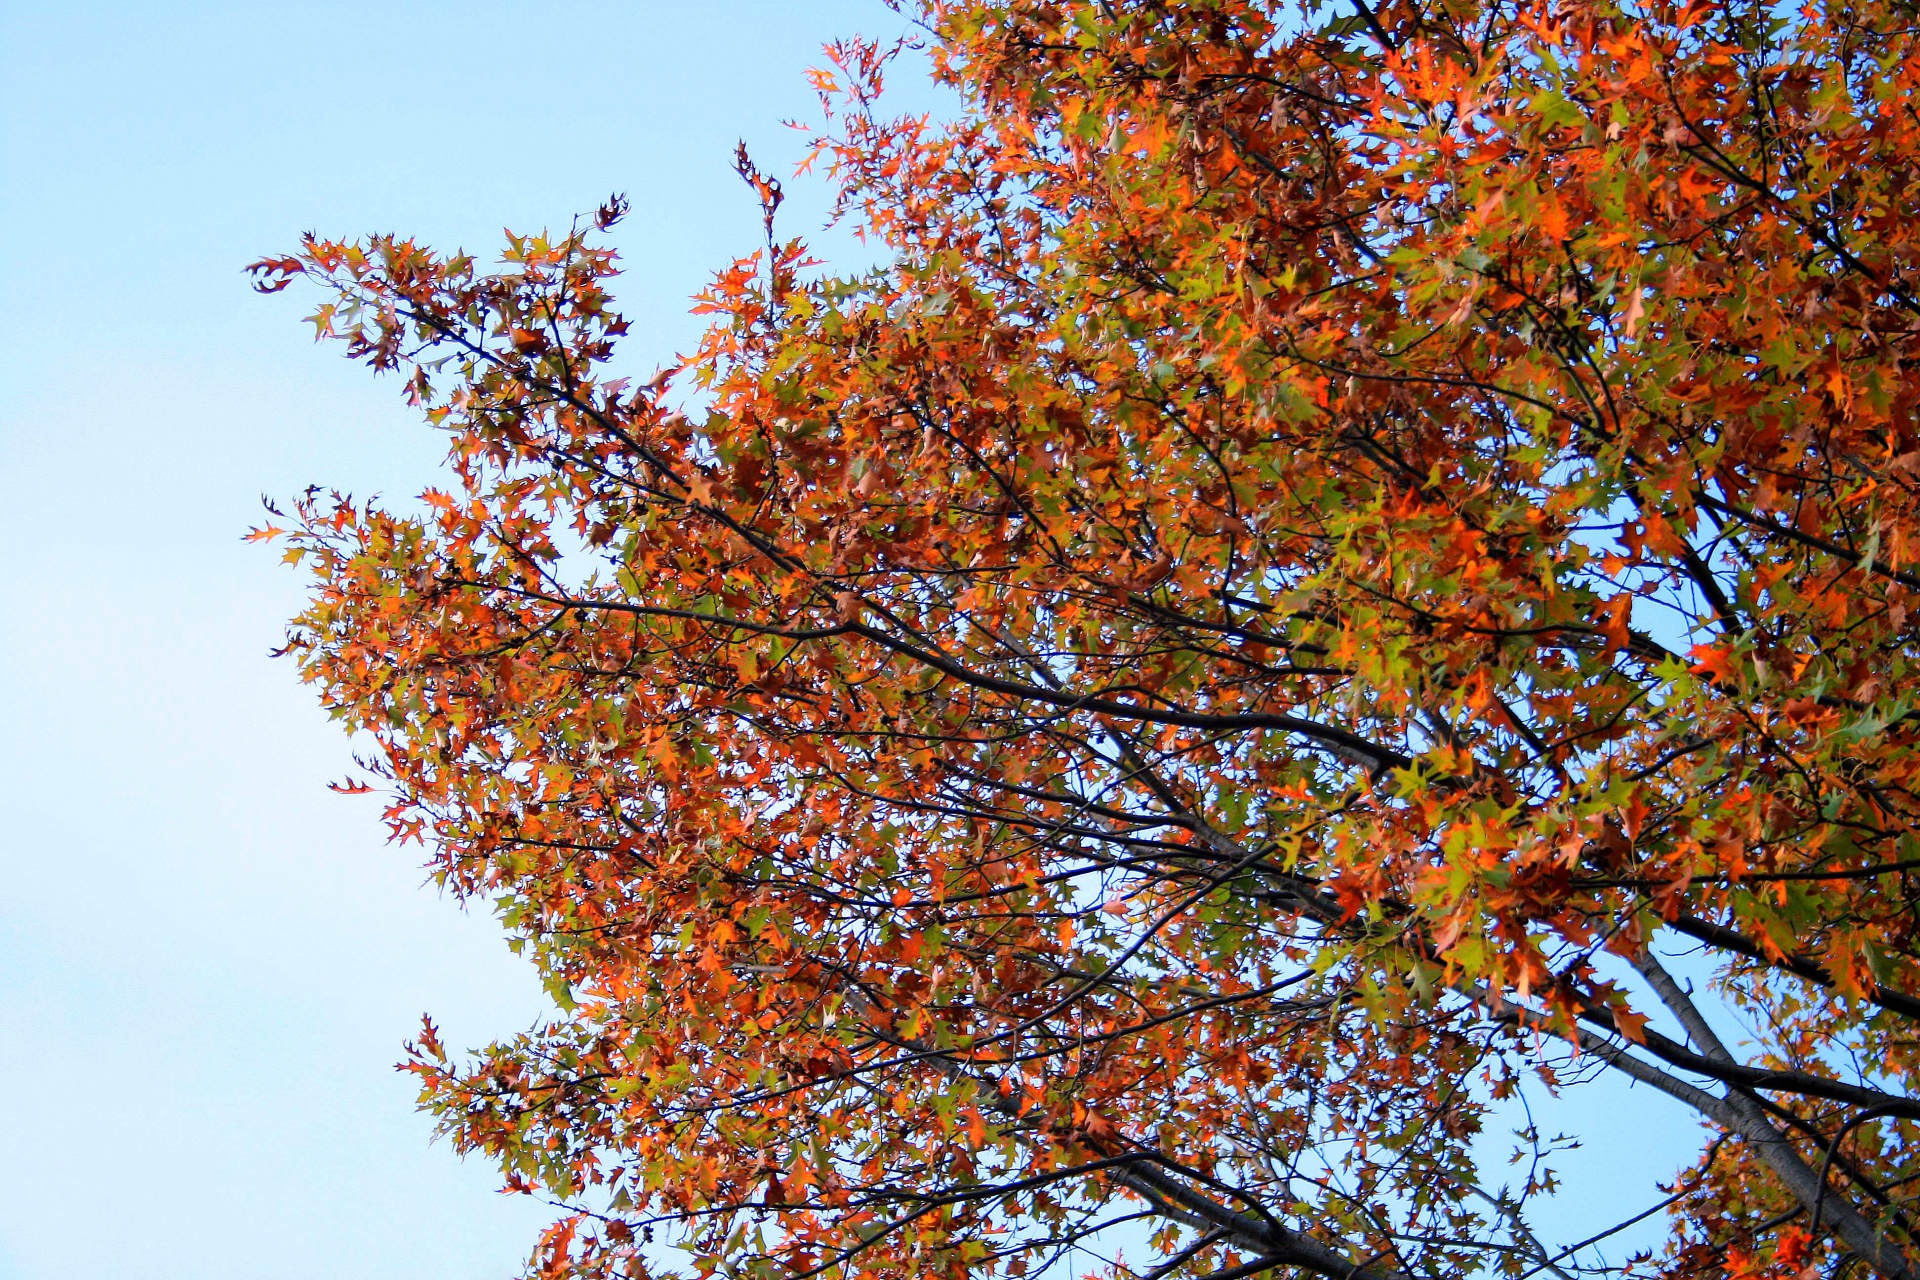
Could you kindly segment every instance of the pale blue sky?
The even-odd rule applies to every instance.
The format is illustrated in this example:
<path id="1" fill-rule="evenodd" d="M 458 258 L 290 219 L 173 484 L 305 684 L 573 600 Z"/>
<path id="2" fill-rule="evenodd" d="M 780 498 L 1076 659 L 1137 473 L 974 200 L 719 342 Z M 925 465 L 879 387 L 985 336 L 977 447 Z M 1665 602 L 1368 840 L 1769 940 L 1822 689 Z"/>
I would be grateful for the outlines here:
<path id="1" fill-rule="evenodd" d="M 759 213 L 729 163 L 743 135 L 771 171 L 790 169 L 800 145 L 779 121 L 814 109 L 803 73 L 828 35 L 900 25 L 877 1 L 782 3 L 101 3 L 0 0 L 0 810 L 0 1279 L 504 1277 L 524 1254 L 544 1211 L 494 1194 L 492 1170 L 433 1145 L 393 1062 L 424 1009 L 441 1016 L 453 1044 L 514 1032 L 537 1015 L 538 993 L 485 916 L 466 916 L 421 885 L 417 853 L 384 849 L 374 801 L 336 798 L 321 785 L 346 771 L 348 749 L 283 664 L 265 660 L 300 586 L 272 552 L 239 544 L 262 491 L 285 494 L 311 482 L 406 493 L 439 455 L 395 398 L 299 323 L 314 296 L 256 297 L 239 269 L 310 228 L 345 234 L 391 229 L 491 253 L 501 229 L 561 222 L 623 188 L 634 200 L 624 294 L 646 362 L 667 357 L 696 331 L 684 302 L 714 268 L 759 242 Z M 818 222 L 819 196 L 793 183 L 793 229 Z"/>
<path id="2" fill-rule="evenodd" d="M 434 1146 L 393 1063 L 422 1010 L 433 1010 L 454 1045 L 514 1032 L 538 1015 L 538 993 L 485 916 L 466 916 L 422 886 L 415 852 L 384 849 L 375 800 L 333 797 L 321 784 L 345 772 L 348 750 L 285 666 L 265 660 L 301 586 L 271 552 L 240 545 L 262 491 L 284 495 L 310 482 L 406 494 L 426 478 L 439 452 L 386 386 L 312 342 L 300 319 L 312 296 L 255 297 L 239 268 L 311 228 L 341 235 L 389 229 L 491 252 L 502 228 L 558 223 L 624 189 L 636 210 L 622 236 L 636 365 L 662 361 L 696 332 L 684 302 L 714 268 L 759 242 L 758 211 L 729 168 L 732 143 L 744 135 L 769 171 L 786 172 L 801 148 L 779 120 L 814 110 L 802 73 L 830 34 L 898 30 L 879 0 L 702 3 L 48 3 L 0 0 L 0 876 L 0 1280 L 506 1277 L 524 1254 L 544 1210 L 493 1194 L 493 1171 Z M 1662 1133 L 1609 1125 L 1573 1171 L 1603 1193 L 1620 1170 L 1662 1168 L 1695 1139 L 1684 1122 Z M 789 230 L 819 222 L 820 188 L 790 182 Z"/>

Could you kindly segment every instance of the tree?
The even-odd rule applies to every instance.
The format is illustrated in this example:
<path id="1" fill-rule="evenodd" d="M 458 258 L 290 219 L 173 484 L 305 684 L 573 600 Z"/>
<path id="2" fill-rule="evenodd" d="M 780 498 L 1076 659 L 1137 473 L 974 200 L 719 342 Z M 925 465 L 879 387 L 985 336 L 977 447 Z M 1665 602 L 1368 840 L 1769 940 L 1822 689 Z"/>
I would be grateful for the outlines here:
<path id="1" fill-rule="evenodd" d="M 1393 0 L 1297 10 L 1255 0 L 925 0 L 926 56 L 960 103 L 951 120 L 885 118 L 877 96 L 894 51 L 853 41 L 829 49 L 818 152 L 885 265 L 836 277 L 774 231 L 780 186 L 738 157 L 766 215 L 768 247 L 717 276 L 703 345 L 650 381 L 619 374 L 610 205 L 565 235 L 513 237 L 498 271 L 400 239 L 318 240 L 255 266 L 262 289 L 323 285 L 318 331 L 387 372 L 450 440 L 450 482 L 404 511 L 309 490 L 274 536 L 315 580 L 286 646 L 335 718 L 373 737 L 395 837 L 423 842 L 444 885 L 493 905 L 558 1002 L 548 1025 L 456 1060 L 428 1026 L 409 1062 L 446 1134 L 571 1211 L 535 1251 L 535 1275 L 654 1275 L 681 1245 L 699 1276 L 1030 1276 L 1073 1248 L 1115 1276 L 1525 1277 L 1620 1269 L 1529 1229 L 1530 1203 L 1552 1189 L 1549 1143 L 1524 1129 L 1515 1186 L 1476 1166 L 1475 1145 L 1520 1088 L 1626 1077 L 1698 1116 L 1701 1155 L 1662 1186 L 1590 1208 L 1596 1237 L 1653 1203 L 1672 1226 L 1648 1273 L 1913 1278 L 1920 1171 L 1920 708 L 1920 270 L 1920 39 L 1912 6 L 1812 0 L 1797 12 L 1728 0 Z"/>

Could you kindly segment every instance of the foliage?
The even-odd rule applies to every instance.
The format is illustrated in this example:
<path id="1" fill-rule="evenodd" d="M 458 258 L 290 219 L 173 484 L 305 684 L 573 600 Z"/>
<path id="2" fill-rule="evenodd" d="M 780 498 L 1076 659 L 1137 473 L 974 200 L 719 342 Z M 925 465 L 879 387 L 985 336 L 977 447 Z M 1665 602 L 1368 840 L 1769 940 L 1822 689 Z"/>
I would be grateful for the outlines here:
<path id="1" fill-rule="evenodd" d="M 1634 1268 L 1666 1275 L 1914 1275 L 1920 1073 L 1920 708 L 1920 270 L 1920 47 L 1911 6 L 1812 0 L 1796 12 L 1717 0 L 1353 0 L 1303 11 L 1257 0 L 925 0 L 925 55 L 961 104 L 950 121 L 880 114 L 890 50 L 855 41 L 830 48 L 819 156 L 885 265 L 840 278 L 773 233 L 780 188 L 739 157 L 766 213 L 769 246 L 716 278 L 703 345 L 649 383 L 617 376 L 610 205 L 565 236 L 514 237 L 497 272 L 399 240 L 321 241 L 255 267 L 266 290 L 303 278 L 329 289 L 318 331 L 405 385 L 451 446 L 451 482 L 411 513 L 310 490 L 276 536 L 316 583 L 287 646 L 336 718 L 377 740 L 395 835 L 425 842 L 446 885 L 494 903 L 559 1002 L 549 1025 L 459 1061 L 427 1030 L 410 1064 L 448 1135 L 499 1163 L 508 1185 L 571 1205 L 530 1264 L 535 1275 L 968 1276 L 1035 1274 L 1071 1246 L 1111 1275 L 1531 1276 L 1611 1269 L 1528 1229 L 1529 1200 L 1553 1190 L 1542 1137 L 1525 1132 L 1518 1185 L 1496 1187 L 1473 1158 L 1491 1109 L 1531 1080 L 1571 1089 L 1624 1072 L 1651 1125 L 1678 1103 L 1702 1122 L 1702 1155 L 1667 1186 L 1668 1244 Z M 1591 1208 L 1596 1234 L 1657 1199 L 1652 1188 Z M 1681 946 L 1710 990 L 1690 991 L 1660 961 Z"/>

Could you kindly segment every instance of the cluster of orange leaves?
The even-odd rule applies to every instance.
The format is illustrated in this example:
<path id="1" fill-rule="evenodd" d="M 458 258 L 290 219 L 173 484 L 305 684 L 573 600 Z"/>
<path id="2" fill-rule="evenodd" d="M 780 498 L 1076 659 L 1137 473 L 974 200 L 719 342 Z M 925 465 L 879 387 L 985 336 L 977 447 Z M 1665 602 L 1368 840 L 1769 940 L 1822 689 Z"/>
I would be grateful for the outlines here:
<path id="1" fill-rule="evenodd" d="M 926 0 L 924 57 L 962 106 L 947 120 L 879 113 L 893 51 L 853 41 L 829 50 L 819 157 L 886 265 L 842 279 L 773 234 L 779 189 L 742 157 L 770 244 L 716 277 L 701 348 L 650 381 L 619 376 L 612 203 L 568 235 L 514 237 L 498 271 L 401 240 L 322 241 L 256 267 L 267 290 L 304 278 L 329 288 L 318 332 L 389 371 L 450 441 L 450 486 L 401 511 L 310 491 L 275 535 L 316 580 L 287 647 L 340 721 L 377 739 L 395 835 L 425 842 L 446 885 L 494 904 L 558 1002 L 549 1025 L 456 1062 L 428 1029 L 410 1064 L 454 1141 L 573 1210 L 535 1254 L 537 1275 L 643 1276 L 683 1263 L 697 1276 L 1023 1276 L 1073 1248 L 1126 1276 L 1112 1242 L 1166 1252 L 1182 1275 L 1298 1268 L 1332 1277 L 1531 1275 L 1553 1265 L 1524 1214 L 1551 1176 L 1492 1191 L 1472 1151 L 1486 1117 L 1560 1043 L 1725 1085 L 1700 1112 L 1719 1137 L 1675 1182 L 1666 1274 L 1794 1275 L 1853 1254 L 1890 1277 L 1910 1274 L 1919 990 L 1920 725 L 1912 704 L 1920 485 L 1919 37 L 1899 7 L 1448 0 L 1295 9 L 1247 0 Z M 1672 1013 L 1633 975 L 1662 938 L 1695 944 L 1723 1002 L 1758 1027 L 1737 1064 L 1648 1029 Z M 1766 1088 L 1779 1150 L 1755 1139 L 1745 1099 Z"/>

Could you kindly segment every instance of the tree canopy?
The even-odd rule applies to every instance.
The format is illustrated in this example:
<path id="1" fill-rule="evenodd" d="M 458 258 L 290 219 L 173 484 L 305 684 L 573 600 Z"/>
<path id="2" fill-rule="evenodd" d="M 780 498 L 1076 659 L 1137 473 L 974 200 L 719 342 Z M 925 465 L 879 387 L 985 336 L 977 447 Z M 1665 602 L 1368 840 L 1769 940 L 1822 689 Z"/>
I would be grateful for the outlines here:
<path id="1" fill-rule="evenodd" d="M 367 769 L 393 795 L 387 820 L 457 893 L 493 904 L 556 998 L 548 1023 L 466 1056 L 425 1030 L 408 1063 L 451 1140 L 569 1210 L 529 1263 L 536 1276 L 1017 1277 L 1057 1265 L 1159 1280 L 1298 1272 L 1339 1280 L 1568 1277 L 1623 1269 L 1606 1235 L 1651 1207 L 1670 1227 L 1636 1274 L 1913 1279 L 1920 1180 L 1920 423 L 1920 23 L 1911 4 L 1697 0 L 921 0 L 917 54 L 958 104 L 946 117 L 889 117 L 881 87 L 900 49 L 852 40 L 827 50 L 816 156 L 882 265 L 836 275 L 779 224 L 780 185 L 739 154 L 768 242 L 715 277 L 705 340 L 649 380 L 614 302 L 616 199 L 564 235 L 514 236 L 496 269 L 399 238 L 321 240 L 255 266 L 262 289 L 320 285 L 319 333 L 403 384 L 450 449 L 446 486 L 394 507 L 312 489 L 263 530 L 314 577 L 286 647 L 335 718 L 378 743 Z M 1487 1167 L 1518 1089 L 1584 1089 L 1609 1076 L 1701 1123 L 1697 1160 L 1585 1211 L 1594 1240 L 1540 1238 L 1531 1212 L 1554 1187 L 1547 1139 L 1521 1126 L 1517 1167 Z"/>

